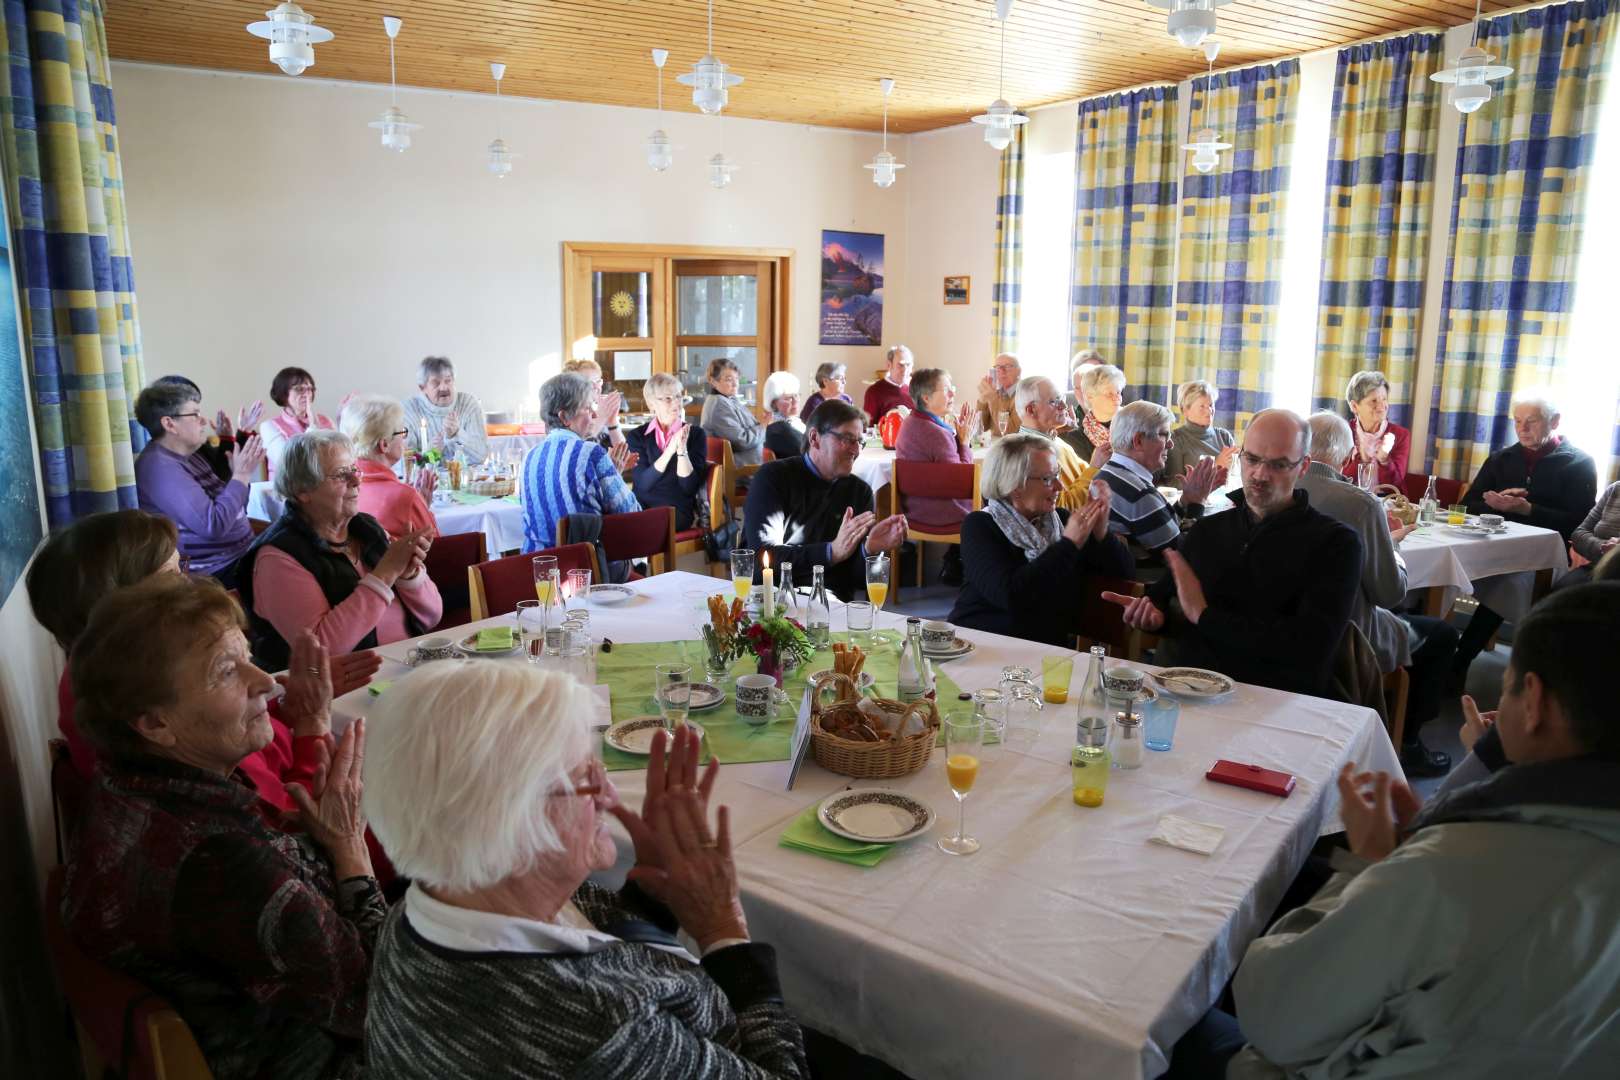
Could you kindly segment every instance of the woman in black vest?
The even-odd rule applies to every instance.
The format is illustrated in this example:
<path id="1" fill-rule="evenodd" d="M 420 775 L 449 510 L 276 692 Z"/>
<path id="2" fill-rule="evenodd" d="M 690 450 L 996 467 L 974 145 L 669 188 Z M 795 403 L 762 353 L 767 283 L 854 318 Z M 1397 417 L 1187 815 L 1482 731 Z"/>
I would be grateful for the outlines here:
<path id="1" fill-rule="evenodd" d="M 332 653 L 346 653 L 420 635 L 435 627 L 442 613 L 441 595 L 422 567 L 432 537 L 426 529 L 408 532 L 393 541 L 372 516 L 357 512 L 359 482 L 350 439 L 335 431 L 313 430 L 294 437 L 286 445 L 274 485 L 286 503 L 283 515 L 259 536 L 242 560 L 253 572 L 241 575 L 239 587 L 243 605 L 249 616 L 254 660 L 271 672 L 286 667 L 290 651 L 288 642 L 308 628 Z"/>

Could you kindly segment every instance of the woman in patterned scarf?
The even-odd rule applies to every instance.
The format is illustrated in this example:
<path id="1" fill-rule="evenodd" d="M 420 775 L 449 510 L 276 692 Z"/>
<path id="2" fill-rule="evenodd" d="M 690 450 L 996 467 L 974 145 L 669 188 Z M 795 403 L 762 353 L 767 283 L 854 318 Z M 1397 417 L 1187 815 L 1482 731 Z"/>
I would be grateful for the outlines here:
<path id="1" fill-rule="evenodd" d="M 1075 377 L 1082 410 L 1079 427 L 1060 436 L 1086 461 L 1099 468 L 1107 459 L 1097 460 L 1097 451 L 1110 451 L 1109 426 L 1122 403 L 1126 380 L 1123 372 L 1117 367 L 1107 364 L 1085 365 Z"/>

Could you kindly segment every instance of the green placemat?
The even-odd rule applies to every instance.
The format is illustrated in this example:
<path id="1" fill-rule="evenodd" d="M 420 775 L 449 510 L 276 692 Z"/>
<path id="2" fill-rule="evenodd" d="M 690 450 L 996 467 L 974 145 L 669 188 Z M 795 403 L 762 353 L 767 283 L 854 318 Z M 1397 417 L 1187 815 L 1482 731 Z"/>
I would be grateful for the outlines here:
<path id="1" fill-rule="evenodd" d="M 693 714 L 692 719 L 705 729 L 707 748 L 723 763 L 748 763 L 786 760 L 790 755 L 792 734 L 809 675 L 832 667 L 831 649 L 821 651 L 783 683 L 790 703 L 772 723 L 756 727 L 737 717 L 728 682 L 728 701 L 710 712 Z M 695 679 L 702 679 L 703 647 L 696 639 L 652 643 L 614 644 L 611 652 L 597 653 L 597 681 L 611 687 L 612 721 L 659 713 L 652 692 L 654 665 L 680 661 L 692 665 Z M 879 647 L 869 655 L 865 669 L 873 674 L 879 695 L 894 696 L 898 671 L 898 651 L 893 647 Z M 625 753 L 603 744 L 603 761 L 609 772 L 645 767 L 646 758 Z M 956 700 L 959 689 L 939 665 L 935 665 L 936 697 L 942 709 L 968 704 Z M 754 672 L 752 658 L 737 661 L 732 667 L 732 676 Z M 833 640 L 847 640 L 847 633 L 836 633 Z"/>
<path id="2" fill-rule="evenodd" d="M 496 497 L 476 494 L 464 491 L 450 491 L 451 500 L 461 506 L 473 506 L 498 499 L 502 501 L 517 502 L 513 496 Z"/>
<path id="3" fill-rule="evenodd" d="M 895 846 L 888 843 L 863 843 L 839 836 L 827 830 L 818 819 L 818 806 L 812 805 L 795 818 L 780 836 L 779 846 L 814 854 L 837 861 L 865 867 L 876 866 Z"/>

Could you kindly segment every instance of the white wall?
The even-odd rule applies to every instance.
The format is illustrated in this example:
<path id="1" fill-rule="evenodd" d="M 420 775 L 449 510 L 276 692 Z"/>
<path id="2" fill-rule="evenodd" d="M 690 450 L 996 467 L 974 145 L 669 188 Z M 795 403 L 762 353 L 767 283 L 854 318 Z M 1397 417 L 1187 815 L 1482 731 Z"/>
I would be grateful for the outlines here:
<path id="1" fill-rule="evenodd" d="M 485 170 L 485 149 L 495 132 L 493 96 L 402 90 L 399 105 L 424 128 L 404 155 L 385 151 L 367 125 L 387 104 L 387 88 L 275 76 L 248 76 L 119 63 L 113 72 L 147 374 L 186 373 L 202 383 L 210 405 L 230 405 L 266 395 L 273 372 L 291 362 L 312 370 L 328 411 L 348 389 L 408 394 L 418 358 L 431 353 L 454 358 L 462 387 L 482 396 L 488 409 L 510 409 L 528 388 L 528 364 L 543 356 L 554 367 L 562 350 L 561 243 L 567 240 L 785 247 L 795 249 L 790 367 L 807 378 L 822 360 L 845 360 L 856 373 L 878 365 L 882 350 L 817 345 L 820 230 L 833 228 L 886 234 L 885 335 L 892 343 L 907 331 L 907 191 L 917 168 L 885 192 L 861 166 L 879 149 L 879 136 L 825 128 L 671 113 L 663 120 L 676 147 L 676 166 L 661 175 L 646 167 L 641 143 L 658 122 L 653 111 L 505 98 L 503 134 L 520 156 L 512 175 L 498 181 Z M 708 187 L 703 164 L 723 137 L 725 151 L 742 166 L 729 190 Z M 964 201 L 991 227 L 992 186 Z M 975 269 L 975 309 L 988 312 L 988 278 Z M 898 136 L 890 148 L 908 161 L 910 139 Z"/>

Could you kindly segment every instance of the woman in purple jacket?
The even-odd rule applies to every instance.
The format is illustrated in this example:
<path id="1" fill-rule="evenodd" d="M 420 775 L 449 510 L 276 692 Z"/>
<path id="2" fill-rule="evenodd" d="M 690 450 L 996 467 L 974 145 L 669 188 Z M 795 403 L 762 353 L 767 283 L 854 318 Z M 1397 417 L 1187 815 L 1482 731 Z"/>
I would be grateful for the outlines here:
<path id="1" fill-rule="evenodd" d="M 917 407 L 902 423 L 896 445 L 896 461 L 972 463 L 971 441 L 977 426 L 975 407 L 970 401 L 953 415 L 952 410 L 956 392 L 951 376 L 943 369 L 929 368 L 913 372 L 910 389 Z M 906 496 L 902 508 L 909 522 L 918 529 L 931 532 L 953 532 L 972 509 L 971 500 L 921 496 Z M 952 544 L 947 549 L 941 580 L 947 584 L 961 584 L 960 548 Z"/>

